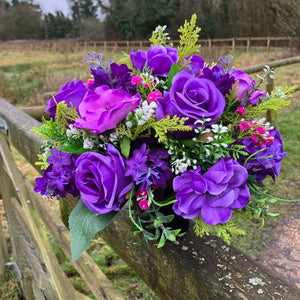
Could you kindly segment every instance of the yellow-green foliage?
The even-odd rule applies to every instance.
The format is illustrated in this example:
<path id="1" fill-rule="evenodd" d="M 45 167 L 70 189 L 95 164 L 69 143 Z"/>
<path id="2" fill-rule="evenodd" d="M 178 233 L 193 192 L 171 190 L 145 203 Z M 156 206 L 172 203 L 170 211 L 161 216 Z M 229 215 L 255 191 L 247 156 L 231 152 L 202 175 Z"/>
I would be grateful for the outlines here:
<path id="1" fill-rule="evenodd" d="M 62 131 L 65 131 L 69 124 L 68 121 L 72 121 L 74 122 L 79 117 L 78 113 L 76 109 L 73 105 L 74 104 L 70 103 L 71 107 L 68 107 L 64 100 L 62 101 L 57 104 L 56 113 L 56 118 L 58 126 Z"/>
<path id="2" fill-rule="evenodd" d="M 122 52 L 123 56 L 118 62 L 118 65 L 122 64 L 126 64 L 127 65 L 129 69 L 133 70 L 134 68 L 132 62 L 130 58 L 130 55 L 126 54 L 128 53 Z"/>
<path id="3" fill-rule="evenodd" d="M 287 98 L 291 97 L 297 86 L 293 86 L 288 88 L 287 87 L 283 88 L 277 87 L 274 92 L 273 91 L 270 97 L 270 98 L 265 101 L 263 101 L 258 105 L 252 105 L 248 107 L 247 107 L 246 111 L 245 118 L 253 119 L 267 112 L 268 111 L 272 114 L 276 114 L 279 110 L 286 106 L 290 105 L 290 101 L 287 101 Z"/>
<path id="4" fill-rule="evenodd" d="M 161 30 L 155 30 L 157 31 L 153 31 L 152 34 L 151 38 L 148 40 L 151 42 L 151 46 L 160 45 L 162 40 L 163 40 L 163 31 Z"/>
<path id="5" fill-rule="evenodd" d="M 185 121 L 189 118 L 180 118 L 176 116 L 172 117 L 171 119 L 169 115 L 164 118 L 158 121 L 156 119 L 152 118 L 145 123 L 144 125 L 140 125 L 135 128 L 128 128 L 122 125 L 117 129 L 119 135 L 123 135 L 127 136 L 130 140 L 134 140 L 138 138 L 150 136 L 149 130 L 153 129 L 155 132 L 155 136 L 158 140 L 159 143 L 167 144 L 168 142 L 167 133 L 170 131 L 188 131 L 192 130 L 190 126 L 184 125 Z"/>
<path id="6" fill-rule="evenodd" d="M 197 17 L 196 14 L 193 14 L 190 21 L 191 22 L 185 21 L 184 25 L 179 28 L 178 31 L 181 35 L 180 36 L 180 44 L 178 48 L 179 64 L 179 65 L 183 65 L 186 63 L 184 59 L 184 58 L 189 56 L 196 52 L 199 52 L 200 45 L 197 45 L 198 40 L 199 36 L 199 32 L 201 31 L 201 28 L 197 27 L 196 24 Z"/>
<path id="7" fill-rule="evenodd" d="M 40 166 L 41 170 L 43 170 L 48 169 L 46 168 L 50 165 L 47 161 L 47 157 L 42 156 L 44 155 L 38 154 L 38 160 L 35 164 L 35 165 Z"/>
<path id="8" fill-rule="evenodd" d="M 233 214 L 233 216 L 230 221 L 226 222 L 228 223 L 224 223 L 213 225 L 209 225 L 205 223 L 203 219 L 199 216 L 194 219 L 195 224 L 194 226 L 194 230 L 196 235 L 202 237 L 206 235 L 208 236 L 213 235 L 219 236 L 221 238 L 227 243 L 230 244 L 230 241 L 233 236 L 241 235 L 245 235 L 245 231 L 242 229 L 237 227 L 238 223 L 240 222 L 239 218 L 241 217 L 238 215 Z"/>

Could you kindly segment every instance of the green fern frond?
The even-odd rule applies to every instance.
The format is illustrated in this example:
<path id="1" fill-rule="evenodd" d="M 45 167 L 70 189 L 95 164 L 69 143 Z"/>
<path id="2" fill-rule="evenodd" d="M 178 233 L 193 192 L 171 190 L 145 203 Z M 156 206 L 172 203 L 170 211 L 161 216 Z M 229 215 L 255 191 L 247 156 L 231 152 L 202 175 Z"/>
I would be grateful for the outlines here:
<path id="1" fill-rule="evenodd" d="M 200 45 L 197 45 L 198 40 L 199 36 L 199 32 L 201 31 L 201 28 L 197 27 L 196 24 L 197 17 L 196 14 L 193 14 L 190 21 L 191 22 L 185 21 L 184 25 L 179 28 L 177 32 L 181 33 L 180 38 L 180 44 L 178 48 L 179 64 L 181 66 L 186 64 L 185 60 L 184 58 L 189 56 L 196 52 L 199 52 Z"/>
<path id="2" fill-rule="evenodd" d="M 159 144 L 160 143 L 168 144 L 168 140 L 167 133 L 170 131 L 188 131 L 192 130 L 190 126 L 184 125 L 185 121 L 189 118 L 180 118 L 176 116 L 172 117 L 171 119 L 169 115 L 162 119 L 158 121 L 157 121 L 153 118 L 149 120 L 146 124 L 137 127 L 137 128 L 132 138 L 133 140 L 139 138 L 146 131 L 152 128 L 155 132 L 155 136 L 158 140 Z"/>
<path id="3" fill-rule="evenodd" d="M 205 223 L 203 219 L 199 216 L 194 219 L 193 219 L 195 223 L 194 227 L 194 231 L 196 235 L 202 237 L 206 235 L 208 236 L 211 235 L 215 235 L 223 239 L 226 243 L 230 244 L 230 242 L 233 236 L 244 235 L 245 235 L 245 230 L 242 229 L 237 227 L 238 224 L 240 220 L 240 216 L 234 214 L 230 221 L 226 222 L 228 223 L 224 223 L 213 225 L 209 225 Z"/>
<path id="4" fill-rule="evenodd" d="M 67 126 L 68 128 L 69 122 L 67 121 L 72 121 L 74 122 L 78 117 L 79 119 L 79 115 L 76 108 L 74 107 L 72 103 L 70 103 L 71 107 L 68 107 L 64 100 L 58 103 L 56 109 L 56 116 L 57 124 L 61 131 L 65 132 L 66 128 Z"/>
<path id="5" fill-rule="evenodd" d="M 51 119 L 47 120 L 46 119 L 42 117 L 42 119 L 43 125 L 40 127 L 34 127 L 32 130 L 36 135 L 44 139 L 51 139 L 56 141 L 60 141 L 65 140 L 66 136 L 65 136 L 63 131 L 60 128 L 58 124 L 58 121 L 56 120 Z"/>

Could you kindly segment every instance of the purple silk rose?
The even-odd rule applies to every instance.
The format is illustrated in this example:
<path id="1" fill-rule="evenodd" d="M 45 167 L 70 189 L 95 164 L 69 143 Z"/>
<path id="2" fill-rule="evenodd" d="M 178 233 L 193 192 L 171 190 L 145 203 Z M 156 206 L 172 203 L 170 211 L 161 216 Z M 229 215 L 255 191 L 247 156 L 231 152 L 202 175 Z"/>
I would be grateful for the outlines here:
<path id="1" fill-rule="evenodd" d="M 211 81 L 203 78 L 196 78 L 188 72 L 183 71 L 176 74 L 173 80 L 170 92 L 164 92 L 164 98 L 158 98 L 158 106 L 156 111 L 156 115 L 159 120 L 164 118 L 166 115 L 182 117 L 190 117 L 186 124 L 191 125 L 197 120 L 202 119 L 202 117 L 209 118 L 213 121 L 222 115 L 225 105 L 225 101 L 223 96 L 221 93 Z"/>
<path id="2" fill-rule="evenodd" d="M 167 77 L 169 73 L 171 67 L 173 63 L 177 63 L 178 59 L 177 55 L 178 51 L 177 49 L 170 47 L 164 47 L 160 45 L 156 45 L 149 48 L 147 52 L 140 50 L 135 54 L 134 50 L 131 51 L 130 57 L 134 67 L 142 72 L 146 62 L 147 62 L 147 66 L 152 71 L 152 75 L 156 76 Z"/>
<path id="3" fill-rule="evenodd" d="M 188 219 L 192 219 L 200 215 L 207 224 L 214 225 L 221 223 L 225 223 L 229 221 L 232 215 L 232 209 L 242 209 L 246 205 L 250 198 L 250 194 L 247 181 L 248 174 L 246 169 L 232 159 L 228 158 L 222 158 L 204 174 L 201 173 L 201 168 L 199 167 L 195 170 L 186 171 L 181 176 L 177 176 L 173 182 L 174 191 L 177 192 L 176 201 L 173 208 L 176 214 Z"/>
<path id="4" fill-rule="evenodd" d="M 271 176 L 274 181 L 280 172 L 282 158 L 287 154 L 283 152 L 282 141 L 281 136 L 279 132 L 276 128 L 269 130 L 269 135 L 274 138 L 272 145 L 268 146 L 264 146 L 264 150 L 258 153 L 248 160 L 246 164 L 246 168 L 250 175 L 255 175 L 255 180 L 260 182 L 264 180 L 267 176 Z M 246 147 L 242 150 L 248 152 L 250 156 L 257 151 L 261 150 L 254 142 L 252 138 L 248 137 L 237 143 L 245 146 Z M 244 164 L 244 161 L 239 162 Z"/>
<path id="5" fill-rule="evenodd" d="M 102 85 L 93 91 L 89 91 L 85 98 L 79 106 L 80 119 L 76 119 L 74 126 L 91 130 L 91 133 L 98 134 L 111 129 L 116 128 L 117 124 L 123 120 L 128 114 L 130 112 L 135 109 L 141 100 L 139 93 L 134 96 L 121 89 L 110 89 L 107 85 Z"/>
<path id="6" fill-rule="evenodd" d="M 62 86 L 60 90 L 54 97 L 54 99 L 52 98 L 47 101 L 48 110 L 47 108 L 45 112 L 48 112 L 50 118 L 55 119 L 56 113 L 56 107 L 59 102 L 64 101 L 65 101 L 69 108 L 70 106 L 71 108 L 71 103 L 77 109 L 86 94 L 88 90 L 85 84 L 80 80 L 76 82 L 76 79 L 74 79 L 68 84 L 67 82 Z"/>
<path id="7" fill-rule="evenodd" d="M 237 97 L 241 102 L 247 95 L 248 94 L 246 93 L 251 94 L 248 100 L 250 104 L 256 104 L 259 102 L 259 98 L 265 95 L 267 91 L 254 91 L 252 94 L 253 86 L 256 87 L 256 82 L 247 74 L 239 70 L 234 70 L 234 71 L 230 73 L 238 83 L 238 90 L 236 91 L 237 95 Z"/>
<path id="8" fill-rule="evenodd" d="M 125 160 L 114 146 L 108 143 L 107 148 L 107 156 L 94 152 L 87 152 L 81 155 L 77 161 L 77 168 L 75 173 L 76 185 L 80 192 L 83 201 L 86 206 L 93 211 L 99 214 L 104 214 L 113 211 L 118 211 L 125 200 L 125 196 L 130 190 L 132 186 L 132 182 L 129 177 L 125 176 Z"/>

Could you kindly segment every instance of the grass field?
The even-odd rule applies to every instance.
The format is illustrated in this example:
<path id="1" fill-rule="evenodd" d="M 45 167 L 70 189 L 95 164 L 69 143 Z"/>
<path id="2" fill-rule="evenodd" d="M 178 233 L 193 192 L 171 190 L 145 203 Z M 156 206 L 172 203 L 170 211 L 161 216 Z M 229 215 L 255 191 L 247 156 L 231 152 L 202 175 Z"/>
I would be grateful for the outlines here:
<path id="1" fill-rule="evenodd" d="M 56 93 L 62 84 L 75 78 L 85 80 L 90 78 L 88 65 L 83 64 L 82 58 L 86 53 L 62 53 L 40 52 L 1 52 L 0 57 L 0 97 L 4 98 L 16 106 L 27 106 L 44 104 L 47 98 L 44 94 Z M 281 132 L 284 143 L 284 150 L 289 153 L 282 163 L 282 172 L 274 185 L 271 181 L 266 182 L 272 193 L 279 197 L 290 199 L 300 198 L 300 95 L 298 91 L 293 98 L 290 106 L 285 108 L 276 119 L 275 124 Z M 136 275 L 118 256 L 118 255 L 99 238 L 94 240 L 88 251 L 106 274 L 126 299 L 158 299 Z M 260 250 L 262 236 L 257 228 L 261 225 L 250 222 L 244 225 L 248 233 L 247 237 L 242 237 L 234 241 L 234 245 L 250 255 Z M 239 53 L 235 55 L 232 65 L 238 68 L 252 65 L 291 56 L 291 53 L 276 52 L 269 54 L 256 52 L 251 54 Z M 276 69 L 276 75 L 275 85 L 280 86 L 300 85 L 300 79 L 299 64 L 289 66 Z M 73 267 L 52 239 L 54 249 L 63 268 L 79 291 L 90 294 L 83 281 L 79 279 Z M 281 213 L 280 217 L 269 219 L 264 227 L 271 232 L 276 223 L 281 222 L 283 217 L 291 211 L 292 204 L 277 202 L 271 210 Z M 200 53 L 207 62 L 217 62 L 218 58 L 228 54 L 216 49 L 208 54 L 204 48 Z M 27 164 L 21 156 L 15 153 L 19 167 L 25 171 L 27 176 L 33 178 L 36 174 L 33 169 L 29 169 Z M 123 55 L 119 53 L 111 56 L 116 62 Z M 17 299 L 10 296 L 5 298 L 1 292 L 0 286 L 0 299 Z M 111 58 L 109 53 L 104 53 L 104 60 Z M 54 208 L 57 204 L 51 203 Z M 249 247 L 250 240 L 253 246 Z"/>

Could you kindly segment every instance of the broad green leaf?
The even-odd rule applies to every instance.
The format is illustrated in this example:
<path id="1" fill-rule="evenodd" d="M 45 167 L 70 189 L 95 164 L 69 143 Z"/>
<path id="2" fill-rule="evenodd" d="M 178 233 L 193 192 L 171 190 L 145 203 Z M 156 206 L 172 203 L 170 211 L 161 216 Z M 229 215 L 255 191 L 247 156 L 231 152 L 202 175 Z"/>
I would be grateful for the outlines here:
<path id="1" fill-rule="evenodd" d="M 170 90 L 172 83 L 172 81 L 174 77 L 177 73 L 181 71 L 178 65 L 174 63 L 173 63 L 169 72 L 169 75 L 167 81 L 167 86 L 169 90 Z"/>
<path id="2" fill-rule="evenodd" d="M 87 207 L 84 204 L 80 198 L 80 200 L 72 211 L 69 217 L 69 223 L 71 238 L 71 244 L 72 260 L 74 261 L 78 259 L 86 249 L 90 243 L 95 234 L 104 229 L 113 219 L 117 213 L 117 211 L 112 211 L 103 215 L 99 215 L 92 211 Z"/>
<path id="3" fill-rule="evenodd" d="M 59 150 L 63 152 L 72 153 L 80 155 L 84 153 L 89 151 L 88 149 L 84 149 L 82 146 L 82 145 L 81 145 L 72 144 L 68 145 L 64 147 L 59 149 Z"/>
<path id="4" fill-rule="evenodd" d="M 128 137 L 124 136 L 123 137 L 120 142 L 121 152 L 123 156 L 127 159 L 129 157 L 130 149 L 130 141 Z"/>

